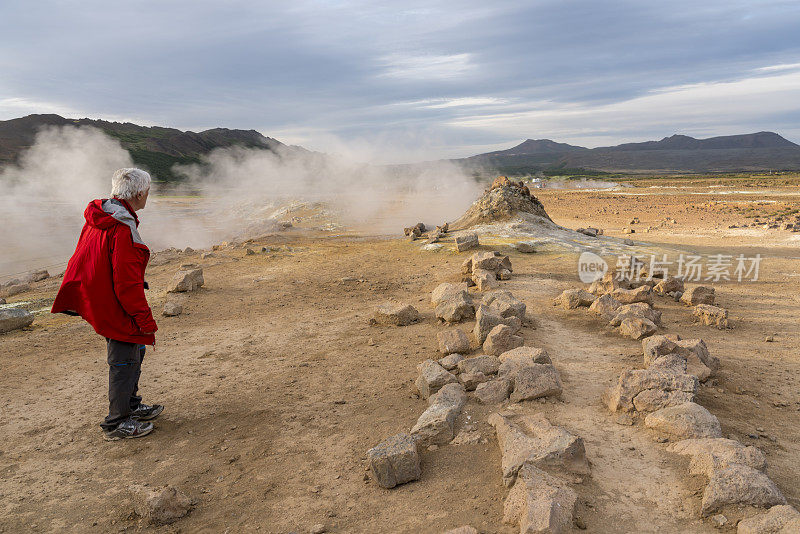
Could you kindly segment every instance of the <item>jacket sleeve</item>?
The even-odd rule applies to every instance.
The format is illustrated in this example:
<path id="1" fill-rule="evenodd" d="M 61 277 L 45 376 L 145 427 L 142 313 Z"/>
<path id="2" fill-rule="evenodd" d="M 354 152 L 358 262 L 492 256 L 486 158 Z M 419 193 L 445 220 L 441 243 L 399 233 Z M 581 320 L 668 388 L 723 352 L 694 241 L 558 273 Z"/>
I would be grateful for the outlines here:
<path id="1" fill-rule="evenodd" d="M 129 230 L 124 227 L 119 227 L 114 234 L 111 253 L 112 273 L 116 297 L 127 314 L 131 316 L 138 327 L 143 332 L 156 332 L 157 326 L 144 293 L 144 273 L 148 256 L 145 252 L 134 245 Z"/>

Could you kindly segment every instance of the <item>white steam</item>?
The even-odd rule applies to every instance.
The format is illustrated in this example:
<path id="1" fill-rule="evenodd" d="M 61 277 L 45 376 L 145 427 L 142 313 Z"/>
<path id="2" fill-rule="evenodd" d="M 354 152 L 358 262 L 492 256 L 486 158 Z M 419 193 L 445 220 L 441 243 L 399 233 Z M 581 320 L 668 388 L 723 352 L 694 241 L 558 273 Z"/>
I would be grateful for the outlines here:
<path id="1" fill-rule="evenodd" d="M 366 234 L 399 234 L 403 227 L 417 223 L 438 224 L 457 218 L 481 192 L 481 186 L 453 165 L 445 162 L 397 167 L 380 167 L 354 163 L 343 157 L 332 157 L 288 147 L 276 153 L 267 150 L 235 148 L 214 150 L 201 165 L 181 167 L 193 196 L 160 195 L 155 184 L 147 208 L 140 213 L 140 234 L 153 251 L 173 246 L 201 248 L 232 237 L 254 237 L 274 230 L 276 219 L 286 216 L 288 205 L 294 208 L 290 214 L 303 227 L 325 228 L 327 223 L 335 223 Z M 134 166 L 130 156 L 117 141 L 91 127 L 46 128 L 38 134 L 34 145 L 22 155 L 19 162 L 0 171 L 0 280 L 34 268 L 50 268 L 52 273 L 59 271 L 74 249 L 83 221 L 83 210 L 92 199 L 109 197 L 111 175 L 117 168 Z"/>

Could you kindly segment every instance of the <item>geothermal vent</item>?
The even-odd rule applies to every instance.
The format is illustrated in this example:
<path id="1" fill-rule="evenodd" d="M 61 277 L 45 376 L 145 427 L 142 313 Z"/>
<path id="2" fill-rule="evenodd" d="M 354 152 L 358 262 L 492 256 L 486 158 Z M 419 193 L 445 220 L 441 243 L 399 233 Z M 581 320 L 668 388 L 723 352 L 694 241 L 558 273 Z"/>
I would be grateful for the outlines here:
<path id="1" fill-rule="evenodd" d="M 450 224 L 450 228 L 454 230 L 462 230 L 478 225 L 487 224 L 521 218 L 533 223 L 538 218 L 549 226 L 554 224 L 539 201 L 522 182 L 514 182 L 505 177 L 499 177 L 492 184 L 489 190 L 484 193 L 460 218 Z"/>

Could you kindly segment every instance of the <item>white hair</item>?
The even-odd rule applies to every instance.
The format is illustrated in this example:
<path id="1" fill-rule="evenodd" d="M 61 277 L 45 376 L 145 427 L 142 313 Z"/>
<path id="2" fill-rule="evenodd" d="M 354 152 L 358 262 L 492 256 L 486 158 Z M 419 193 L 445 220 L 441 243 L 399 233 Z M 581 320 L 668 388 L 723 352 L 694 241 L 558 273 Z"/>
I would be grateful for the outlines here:
<path id="1" fill-rule="evenodd" d="M 112 188 L 111 193 L 112 197 L 126 200 L 132 198 L 148 189 L 151 183 L 151 176 L 146 172 L 137 168 L 125 168 L 115 171 L 112 177 Z"/>

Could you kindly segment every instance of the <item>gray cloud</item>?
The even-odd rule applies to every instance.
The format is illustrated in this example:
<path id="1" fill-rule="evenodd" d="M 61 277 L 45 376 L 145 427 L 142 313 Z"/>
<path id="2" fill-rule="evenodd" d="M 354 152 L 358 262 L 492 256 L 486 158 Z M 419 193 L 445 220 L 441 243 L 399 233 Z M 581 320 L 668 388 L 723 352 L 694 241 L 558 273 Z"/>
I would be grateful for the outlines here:
<path id="1" fill-rule="evenodd" d="M 365 156 L 383 160 L 422 159 L 463 155 L 537 136 L 594 145 L 664 136 L 676 132 L 726 133 L 774 129 L 798 142 L 800 133 L 786 117 L 796 117 L 800 107 L 787 91 L 773 92 L 768 84 L 795 84 L 798 66 L 781 70 L 759 70 L 779 64 L 798 64 L 800 5 L 787 1 L 640 2 L 636 1 L 597 2 L 592 0 L 521 2 L 404 2 L 295 2 L 289 4 L 248 2 L 146 1 L 125 4 L 102 2 L 8 1 L 0 9 L 0 119 L 35 112 L 56 112 L 197 129 L 216 126 L 259 129 L 262 133 L 323 150 L 363 147 Z M 731 105 L 705 105 L 715 97 L 704 93 L 700 84 L 714 84 Z M 761 95 L 773 99 L 761 115 L 751 104 Z M 675 98 L 654 98 L 662 110 L 639 105 L 663 93 L 675 94 Z M 733 83 L 750 90 L 749 96 L 730 91 Z M 677 106 L 699 105 L 692 113 L 678 112 Z M 689 97 L 682 86 L 696 86 Z"/>

